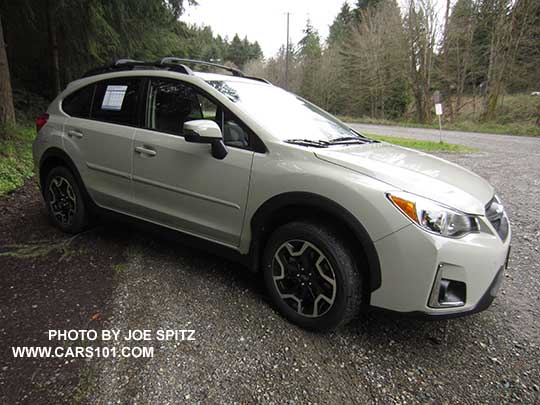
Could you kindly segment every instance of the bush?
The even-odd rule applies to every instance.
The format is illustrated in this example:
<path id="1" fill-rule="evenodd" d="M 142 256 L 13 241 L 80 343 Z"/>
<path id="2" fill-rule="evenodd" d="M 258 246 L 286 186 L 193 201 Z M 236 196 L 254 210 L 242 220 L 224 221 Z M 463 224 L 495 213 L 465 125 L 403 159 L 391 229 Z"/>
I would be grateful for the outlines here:
<path id="1" fill-rule="evenodd" d="M 21 127 L 23 126 L 7 127 L 0 127 L 0 195 L 7 193 L 23 185 L 25 180 L 33 176 L 33 170 L 34 168 L 32 154 L 32 142 L 35 137 L 35 131 L 33 127 Z"/>
<path id="2" fill-rule="evenodd" d="M 19 88 L 13 90 L 13 96 L 17 122 L 24 125 L 33 125 L 35 118 L 46 111 L 49 103 L 46 99 L 38 95 Z"/>

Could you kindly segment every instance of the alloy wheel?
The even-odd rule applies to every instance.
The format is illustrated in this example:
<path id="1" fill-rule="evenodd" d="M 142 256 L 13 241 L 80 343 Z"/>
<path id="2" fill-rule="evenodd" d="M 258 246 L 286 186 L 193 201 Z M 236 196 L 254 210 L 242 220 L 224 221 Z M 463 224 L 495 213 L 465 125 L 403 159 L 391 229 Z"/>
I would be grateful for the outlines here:
<path id="1" fill-rule="evenodd" d="M 50 181 L 48 190 L 50 195 L 49 204 L 52 213 L 59 223 L 66 225 L 70 225 L 72 222 L 76 212 L 77 202 L 75 193 L 69 181 L 65 178 L 61 176 L 56 176 Z"/>
<path id="2" fill-rule="evenodd" d="M 275 286 L 282 300 L 299 314 L 306 317 L 315 318 L 325 315 L 331 308 L 336 298 L 337 286 L 336 276 L 330 262 L 323 252 L 310 242 L 303 240 L 289 240 L 281 245 L 274 254 L 272 264 L 272 275 Z"/>

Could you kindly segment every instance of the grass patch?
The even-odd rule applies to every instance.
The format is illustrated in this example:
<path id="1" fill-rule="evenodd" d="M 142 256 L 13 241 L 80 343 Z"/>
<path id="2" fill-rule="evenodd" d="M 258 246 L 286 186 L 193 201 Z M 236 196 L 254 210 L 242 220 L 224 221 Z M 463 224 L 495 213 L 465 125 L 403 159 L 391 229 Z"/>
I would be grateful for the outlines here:
<path id="1" fill-rule="evenodd" d="M 73 398 L 74 403 L 85 403 L 96 388 L 97 380 L 96 374 L 92 368 L 87 367 L 82 369 L 79 374 L 79 382 L 76 388 L 74 393 Z"/>
<path id="2" fill-rule="evenodd" d="M 116 274 L 121 275 L 125 272 L 127 266 L 126 263 L 119 263 L 114 266 L 114 270 Z"/>
<path id="3" fill-rule="evenodd" d="M 446 152 L 465 153 L 476 152 L 477 150 L 462 145 L 436 142 L 413 139 L 394 137 L 383 136 L 370 134 L 364 134 L 368 137 L 393 144 L 414 149 L 430 152 Z"/>
<path id="4" fill-rule="evenodd" d="M 23 185 L 24 181 L 33 175 L 34 166 L 32 156 L 32 142 L 35 137 L 35 129 L 29 126 L 14 126 L 12 127 L 0 127 L 0 195 L 5 194 Z"/>

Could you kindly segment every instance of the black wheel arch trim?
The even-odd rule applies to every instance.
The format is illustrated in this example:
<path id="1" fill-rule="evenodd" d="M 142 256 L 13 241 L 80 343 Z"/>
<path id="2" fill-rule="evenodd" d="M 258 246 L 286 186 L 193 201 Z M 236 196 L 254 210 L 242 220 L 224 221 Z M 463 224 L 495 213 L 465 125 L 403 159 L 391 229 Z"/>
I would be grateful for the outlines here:
<path id="1" fill-rule="evenodd" d="M 86 188 L 78 169 L 75 164 L 66 152 L 57 147 L 51 147 L 44 152 L 41 157 L 39 163 L 39 182 L 41 193 L 45 198 L 44 189 L 44 183 L 46 179 L 44 169 L 45 164 L 52 159 L 61 161 L 71 172 L 80 186 L 85 200 L 91 204 L 94 209 L 96 207 Z"/>
<path id="2" fill-rule="evenodd" d="M 250 251 L 251 261 L 250 266 L 253 270 L 259 268 L 260 259 L 262 255 L 263 243 L 268 233 L 268 228 L 267 224 L 271 221 L 274 214 L 287 207 L 304 207 L 308 209 L 313 209 L 327 213 L 332 217 L 338 219 L 351 231 L 354 236 L 360 243 L 368 265 L 369 291 L 373 292 L 381 286 L 381 274 L 379 257 L 374 244 L 367 231 L 357 218 L 341 205 L 330 199 L 315 193 L 305 192 L 287 192 L 273 197 L 268 200 L 258 208 L 251 221 L 251 242 Z"/>

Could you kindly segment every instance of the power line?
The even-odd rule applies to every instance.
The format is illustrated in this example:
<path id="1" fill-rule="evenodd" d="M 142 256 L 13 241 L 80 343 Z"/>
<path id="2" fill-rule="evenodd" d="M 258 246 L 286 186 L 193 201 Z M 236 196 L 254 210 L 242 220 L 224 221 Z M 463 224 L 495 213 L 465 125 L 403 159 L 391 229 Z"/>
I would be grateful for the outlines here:
<path id="1" fill-rule="evenodd" d="M 289 90 L 288 89 L 288 84 L 289 64 L 289 23 L 290 13 L 288 12 L 286 13 L 287 19 L 287 26 L 286 45 L 285 66 L 285 89 Z"/>

